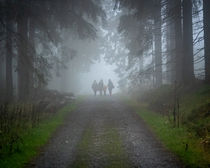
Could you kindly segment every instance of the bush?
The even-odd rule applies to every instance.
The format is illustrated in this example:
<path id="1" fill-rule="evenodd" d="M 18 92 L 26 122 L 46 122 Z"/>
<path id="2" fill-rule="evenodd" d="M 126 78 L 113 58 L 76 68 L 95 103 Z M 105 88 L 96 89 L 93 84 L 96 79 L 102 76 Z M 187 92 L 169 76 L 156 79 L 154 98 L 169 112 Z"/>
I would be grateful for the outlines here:
<path id="1" fill-rule="evenodd" d="M 21 145 L 23 140 L 22 140 L 20 135 L 21 135 L 27 130 L 36 126 L 42 121 L 54 115 L 60 108 L 68 103 L 72 102 L 74 99 L 73 94 L 61 94 L 55 91 L 47 91 L 45 92 L 40 93 L 39 97 L 34 97 L 34 99 L 30 101 L 32 102 L 30 103 L 13 103 L 9 104 L 9 103 L 0 104 L 0 159 L 1 157 L 2 156 L 9 155 L 15 152 L 19 151 L 19 145 Z"/>

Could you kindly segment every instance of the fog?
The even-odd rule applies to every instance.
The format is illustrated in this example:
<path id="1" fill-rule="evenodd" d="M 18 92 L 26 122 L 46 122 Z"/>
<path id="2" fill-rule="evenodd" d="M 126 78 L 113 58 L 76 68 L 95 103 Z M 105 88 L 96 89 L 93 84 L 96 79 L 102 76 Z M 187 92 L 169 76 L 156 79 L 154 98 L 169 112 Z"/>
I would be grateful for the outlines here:
<path id="1" fill-rule="evenodd" d="M 68 75 L 68 70 L 65 74 L 65 83 L 62 84 L 62 79 L 61 77 L 57 77 L 57 78 L 51 80 L 48 86 L 49 88 L 53 90 L 57 90 L 63 92 L 67 91 L 68 92 L 73 92 L 77 94 L 81 94 L 84 95 L 88 94 L 93 94 L 93 91 L 91 87 L 94 80 L 95 80 L 98 82 L 102 79 L 105 85 L 107 85 L 109 79 L 111 79 L 115 87 L 113 91 L 113 93 L 115 93 L 119 92 L 118 84 L 119 78 L 116 72 L 115 73 L 116 65 L 111 65 L 105 62 L 103 58 L 99 61 L 97 61 L 91 65 L 89 71 L 87 72 L 80 72 L 76 78 L 75 84 L 76 85 L 74 89 L 71 84 L 72 82 L 70 76 L 70 71 L 69 74 L 69 78 Z M 55 81 L 59 80 L 60 82 L 60 84 Z"/>
<path id="2" fill-rule="evenodd" d="M 94 64 L 90 67 L 90 71 L 86 73 L 81 73 L 79 82 L 82 89 L 78 92 L 81 94 L 92 94 L 93 92 L 91 86 L 94 80 L 99 81 L 102 79 L 105 85 L 107 85 L 109 79 L 111 79 L 115 87 L 113 91 L 113 93 L 115 93 L 119 92 L 119 89 L 117 88 L 119 79 L 117 74 L 113 71 L 117 68 L 116 67 L 115 65 L 111 65 L 107 64 L 103 59 L 101 61 Z"/>
<path id="3" fill-rule="evenodd" d="M 105 86 L 110 78 L 115 86 L 114 93 L 132 88 L 136 89 L 146 89 L 156 87 L 158 83 L 169 84 L 173 83 L 175 79 L 171 77 L 176 69 L 173 58 L 175 43 L 176 40 L 174 34 L 177 33 L 169 29 L 174 29 L 174 25 L 170 26 L 172 19 L 164 20 L 168 16 L 166 9 L 163 10 L 161 18 L 163 20 L 161 29 L 162 36 L 158 37 L 161 45 L 157 46 L 152 35 L 155 28 L 142 19 L 139 23 L 138 18 L 132 17 L 133 11 L 128 8 L 116 8 L 116 2 L 111 0 L 106 0 L 101 3 L 99 3 L 105 13 L 106 17 L 105 21 L 92 22 L 89 18 L 84 17 L 95 27 L 96 35 L 93 39 L 89 38 L 80 38 L 75 31 L 68 29 L 62 32 L 63 40 L 61 45 L 67 50 L 63 55 L 63 48 L 57 49 L 56 54 L 61 60 L 64 60 L 64 65 L 54 65 L 54 67 L 51 71 L 52 76 L 49 80 L 47 87 L 52 90 L 56 90 L 62 92 L 71 92 L 77 94 L 94 94 L 91 86 L 94 80 L 98 82 L 103 79 Z M 193 49 L 194 54 L 193 58 L 195 63 L 193 64 L 194 68 L 194 74 L 196 78 L 203 79 L 204 69 L 204 61 L 200 59 L 204 53 L 202 49 L 203 43 L 203 32 L 201 32 L 203 25 L 201 21 L 203 13 L 202 11 L 192 18 L 193 23 L 195 23 L 192 27 L 194 44 Z M 162 55 L 157 58 L 154 56 L 162 49 Z M 69 54 L 72 59 L 65 59 Z M 198 5 L 197 9 L 198 11 L 202 8 Z M 74 56 L 71 57 L 71 52 L 74 51 Z M 162 78 L 159 82 L 157 78 Z M 170 36 L 166 33 L 170 33 Z"/>
<path id="4" fill-rule="evenodd" d="M 59 167 L 152 167 L 194 167 L 205 168 L 210 166 L 210 64 L 210 0 L 0 0 L 0 167 L 10 168 L 23 167 Z"/>
<path id="5" fill-rule="evenodd" d="M 204 81 L 208 79 L 208 67 L 205 55 L 208 51 L 204 44 L 204 12 L 202 11 L 203 5 L 201 1 L 193 1 L 190 8 L 184 6 L 178 10 L 170 13 L 171 9 L 176 9 L 176 5 L 171 2 L 166 0 L 163 6 L 157 5 L 152 1 L 146 1 L 143 5 L 138 1 L 105 0 L 101 1 L 89 0 L 82 2 L 71 1 L 55 1 L 55 3 L 50 2 L 34 1 L 28 6 L 27 2 L 18 5 L 17 13 L 13 13 L 9 9 L 13 9 L 8 6 L 8 11 L 4 9 L 4 5 L 10 5 L 16 9 L 15 3 L 7 4 L 6 1 L 0 1 L 2 9 L 1 26 L 1 37 L 2 41 L 0 63 L 0 85 L 1 93 L 10 99 L 33 97 L 37 90 L 47 90 L 79 94 L 93 94 L 91 87 L 94 80 L 98 82 L 102 79 L 106 85 L 109 79 L 112 79 L 115 87 L 113 92 L 143 90 L 159 87 L 166 84 L 172 85 L 177 82 L 181 84 L 186 83 L 191 83 L 192 79 Z M 30 10 L 20 10 L 25 7 L 28 8 L 30 5 Z M 163 1 L 157 1 L 160 5 Z M 38 10 L 40 15 L 36 15 Z M 188 44 L 186 49 L 184 44 Z M 19 20 L 14 19 L 20 17 Z"/>
<path id="6" fill-rule="evenodd" d="M 116 63 L 110 59 L 117 57 L 117 48 L 115 47 L 117 39 L 114 38 L 121 36 L 118 32 L 118 27 L 120 12 L 114 9 L 115 2 L 111 0 L 107 0 L 102 3 L 102 7 L 105 12 L 106 18 L 105 24 L 101 21 L 97 23 L 93 23 L 96 29 L 96 38 L 92 39 L 80 39 L 75 33 L 70 30 L 63 31 L 63 44 L 68 52 L 64 54 L 68 55 L 71 50 L 75 51 L 75 55 L 71 59 L 64 62 L 66 68 L 61 67 L 57 68 L 56 64 L 51 72 L 52 76 L 49 81 L 47 87 L 52 90 L 56 90 L 62 92 L 71 92 L 75 94 L 93 94 L 93 91 L 91 87 L 94 80 L 98 82 L 103 79 L 104 85 L 108 85 L 108 80 L 111 79 L 115 87 L 113 90 L 113 94 L 119 92 L 118 84 L 119 80 L 119 74 L 115 72 L 117 68 Z M 63 59 L 62 52 L 56 51 L 57 56 L 59 56 L 61 60 Z M 121 44 L 120 48 L 124 47 Z"/>

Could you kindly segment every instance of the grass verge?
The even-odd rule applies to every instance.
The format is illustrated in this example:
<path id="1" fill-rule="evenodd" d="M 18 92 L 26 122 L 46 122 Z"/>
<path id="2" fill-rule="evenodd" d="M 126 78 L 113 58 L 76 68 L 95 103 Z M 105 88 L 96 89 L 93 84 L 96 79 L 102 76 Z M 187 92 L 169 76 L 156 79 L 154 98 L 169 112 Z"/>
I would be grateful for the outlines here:
<path id="1" fill-rule="evenodd" d="M 80 143 L 79 141 L 77 155 L 76 159 L 73 163 L 73 164 L 68 167 L 71 168 L 69 167 L 73 168 L 88 168 L 91 163 L 90 164 L 90 160 L 91 162 L 89 152 L 92 141 L 93 132 L 92 128 L 88 127 L 84 130 Z"/>
<path id="2" fill-rule="evenodd" d="M 14 153 L 10 155 L 4 156 L 0 159 L 0 167 L 11 168 L 22 168 L 27 163 L 34 157 L 38 154 L 38 152 L 39 148 L 46 144 L 49 139 L 54 131 L 56 130 L 56 128 L 62 124 L 64 120 L 66 115 L 76 107 L 76 105 L 74 104 L 69 104 L 61 109 L 58 113 L 46 120 L 41 122 L 39 125 L 26 131 L 21 137 L 22 141 L 17 144 L 19 146 L 18 150 Z"/>
<path id="3" fill-rule="evenodd" d="M 105 129 L 103 130 L 98 134 L 97 134 L 95 129 L 93 126 L 89 125 L 90 126 L 86 127 L 84 131 L 81 139 L 79 143 L 78 142 L 76 158 L 75 161 L 68 167 L 75 168 L 85 168 L 94 167 L 115 168 L 129 168 L 130 166 L 128 157 L 123 147 L 123 144 L 120 138 L 119 134 L 117 130 L 111 126 L 105 126 Z"/>
<path id="4" fill-rule="evenodd" d="M 108 156 L 107 161 L 107 165 L 104 167 L 109 168 L 127 168 L 131 167 L 129 161 L 127 154 L 126 156 L 126 151 L 124 150 L 122 141 L 120 138 L 118 131 L 114 128 L 109 126 L 109 127 L 106 128 L 105 133 L 103 137 L 103 138 L 105 142 L 103 147 L 104 153 Z"/>
<path id="5" fill-rule="evenodd" d="M 128 104 L 132 107 L 136 109 L 135 110 L 144 121 L 150 126 L 152 130 L 166 147 L 171 151 L 177 155 L 180 159 L 186 166 L 186 167 L 197 168 L 206 168 L 210 166 L 210 157 L 209 155 L 204 149 L 200 143 L 199 139 L 193 133 L 188 131 L 188 129 L 184 126 L 179 127 L 181 128 L 173 128 L 172 124 L 168 121 L 168 118 L 161 115 L 157 113 L 151 111 L 144 105 L 142 105 L 133 100 L 128 100 L 127 98 L 126 103 Z"/>

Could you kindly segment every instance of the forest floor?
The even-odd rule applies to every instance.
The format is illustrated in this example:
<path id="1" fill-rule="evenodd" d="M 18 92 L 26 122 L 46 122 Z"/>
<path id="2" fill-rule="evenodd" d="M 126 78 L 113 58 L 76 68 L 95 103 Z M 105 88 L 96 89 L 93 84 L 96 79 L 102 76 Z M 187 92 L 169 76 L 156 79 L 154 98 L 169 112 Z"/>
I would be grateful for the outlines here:
<path id="1" fill-rule="evenodd" d="M 147 168 L 177 168 L 183 167 L 179 160 L 170 152 L 166 149 L 151 131 L 150 129 L 134 110 L 124 103 L 117 97 L 110 97 L 88 97 L 83 100 L 78 108 L 69 114 L 64 123 L 56 132 L 47 145 L 40 151 L 40 155 L 26 167 L 49 168 L 59 168 L 70 167 L 68 168 L 93 167 L 120 168 L 136 167 Z"/>

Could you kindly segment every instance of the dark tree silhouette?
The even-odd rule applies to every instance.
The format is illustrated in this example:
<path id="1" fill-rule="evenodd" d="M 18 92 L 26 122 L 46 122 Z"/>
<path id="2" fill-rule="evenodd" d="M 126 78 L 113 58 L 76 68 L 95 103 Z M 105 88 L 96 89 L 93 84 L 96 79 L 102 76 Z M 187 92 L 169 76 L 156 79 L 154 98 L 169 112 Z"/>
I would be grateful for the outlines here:
<path id="1" fill-rule="evenodd" d="M 210 24 L 209 20 L 210 16 L 210 1 L 208 0 L 203 0 L 203 16 L 204 22 L 203 20 L 204 24 L 204 47 L 205 57 L 204 55 L 205 59 L 205 79 L 206 83 L 210 84 L 210 49 L 209 51 L 210 45 Z"/>
<path id="2" fill-rule="evenodd" d="M 185 84 L 187 84 L 192 83 L 192 82 L 194 79 L 194 75 L 193 50 L 193 39 L 192 14 L 192 1 L 190 0 L 183 0 L 183 79 Z"/>
<path id="3" fill-rule="evenodd" d="M 11 100 L 13 93 L 13 72 L 17 70 L 18 78 L 18 96 L 20 100 L 26 100 L 29 95 L 33 93 L 34 88 L 40 88 L 46 85 L 49 76 L 49 71 L 52 67 L 51 62 L 59 62 L 59 59 L 55 57 L 57 56 L 47 57 L 52 54 L 52 44 L 56 47 L 62 44 L 62 34 L 65 29 L 73 30 L 77 34 L 80 39 L 89 38 L 93 39 L 97 37 L 95 28 L 93 22 L 97 22 L 100 20 L 105 21 L 105 14 L 100 5 L 100 3 L 92 0 L 79 1 L 69 0 L 56 0 L 48 1 L 36 0 L 38 1 L 30 0 L 24 0 L 20 1 L 14 0 L 10 1 L 0 1 L 0 20 L 1 32 L 0 36 L 5 46 L 1 46 L 5 51 L 6 55 L 2 54 L 6 59 L 5 67 L 6 71 L 5 76 L 3 72 L 1 77 L 6 86 L 6 91 L 7 99 Z M 37 46 L 42 45 L 42 54 L 37 54 Z M 17 61 L 17 67 L 14 67 L 13 62 Z M 17 57 L 14 57 L 14 52 Z"/>
<path id="4" fill-rule="evenodd" d="M 20 37 L 19 36 L 17 44 L 18 50 L 18 65 L 17 69 L 18 73 L 18 95 L 20 100 L 25 100 L 29 94 L 29 81 L 30 75 L 29 71 L 31 67 L 30 58 L 28 51 L 28 27 L 28 9 L 26 5 L 24 4 L 28 3 L 25 0 L 18 2 L 17 12 L 18 10 L 17 19 L 17 32 Z"/>
<path id="5" fill-rule="evenodd" d="M 162 54 L 161 33 L 161 0 L 147 0 L 136 1 L 134 0 L 130 1 L 122 0 L 118 0 L 117 3 L 120 3 L 121 6 L 129 9 L 134 10 L 134 14 L 132 10 L 130 15 L 135 18 L 140 24 L 138 25 L 144 25 L 139 28 L 139 31 L 137 37 L 136 35 L 137 39 L 133 38 L 130 39 L 132 43 L 131 44 L 128 48 L 130 50 L 131 54 L 133 51 L 141 49 L 141 52 L 137 52 L 137 55 L 141 55 L 148 51 L 152 48 L 153 42 L 153 38 L 151 35 L 151 33 L 154 37 L 154 44 L 155 48 L 154 57 L 154 63 L 155 69 L 154 67 L 155 85 L 158 87 L 162 85 Z M 131 31 L 131 35 L 133 30 L 127 28 L 135 25 L 129 24 L 128 18 L 126 22 L 124 19 L 124 23 L 120 24 L 121 28 L 121 30 L 124 29 L 128 31 Z M 148 69 L 146 73 L 141 72 L 140 71 L 138 77 L 142 78 L 144 74 L 147 74 L 153 67 L 150 66 Z M 129 58 L 129 60 L 132 60 L 132 55 Z M 137 78 L 135 74 L 133 78 Z M 136 46 L 136 45 L 138 41 L 138 46 Z M 142 81 L 142 79 L 139 80 Z M 121 22 L 123 21 L 122 19 Z"/>
<path id="6" fill-rule="evenodd" d="M 155 72 L 156 86 L 159 87 L 162 85 L 162 46 L 161 26 L 161 0 L 155 0 L 154 7 L 155 10 L 154 15 L 154 34 L 155 52 Z"/>
<path id="7" fill-rule="evenodd" d="M 171 83 L 170 84 L 174 83 L 175 79 L 175 62 L 174 64 L 175 56 L 175 26 L 173 18 L 174 13 L 173 8 L 174 10 L 174 1 L 170 0 L 167 0 L 166 3 L 166 7 L 165 18 L 167 26 L 166 27 L 166 64 L 166 77 L 167 83 Z"/>
<path id="8" fill-rule="evenodd" d="M 5 12 L 6 18 L 5 16 L 6 28 L 6 41 L 5 45 L 6 53 L 6 100 L 8 101 L 12 100 L 13 96 L 13 81 L 12 68 L 13 50 L 12 43 L 13 45 L 12 35 L 13 25 L 14 21 L 12 17 L 12 11 L 9 9 L 13 8 L 12 3 L 10 1 L 6 1 L 5 4 Z"/>
<path id="9" fill-rule="evenodd" d="M 183 47 L 182 29 L 182 19 L 181 21 L 182 16 L 181 12 L 182 4 L 181 0 L 174 0 L 174 14 L 175 32 L 175 81 L 179 83 L 182 83 L 183 81 L 183 50 L 182 45 Z"/>

